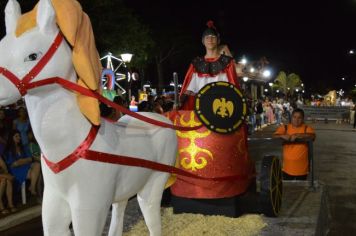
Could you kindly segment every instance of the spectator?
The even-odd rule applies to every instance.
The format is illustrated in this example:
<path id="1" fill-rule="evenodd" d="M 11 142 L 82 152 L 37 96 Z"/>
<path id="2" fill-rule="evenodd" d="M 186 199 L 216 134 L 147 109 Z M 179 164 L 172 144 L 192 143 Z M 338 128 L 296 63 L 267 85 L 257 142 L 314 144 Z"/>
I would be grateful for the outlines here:
<path id="1" fill-rule="evenodd" d="M 120 111 L 116 109 L 112 109 L 112 112 L 110 116 L 108 117 L 112 120 L 116 121 L 120 119 L 123 115 Z M 128 107 L 127 105 L 127 101 L 120 96 L 116 96 L 113 100 L 113 102 L 121 106 L 126 108 Z"/>
<path id="2" fill-rule="evenodd" d="M 0 109 L 0 154 L 1 156 L 3 152 L 7 142 L 9 131 L 10 133 L 11 127 L 11 123 L 8 122 L 6 118 L 5 111 L 4 109 Z"/>
<path id="3" fill-rule="evenodd" d="M 281 119 L 283 112 L 283 107 L 280 101 L 276 101 L 278 102 L 275 105 L 275 111 L 276 121 L 277 125 L 280 125 L 281 123 Z"/>
<path id="4" fill-rule="evenodd" d="M 153 104 L 153 112 L 160 114 L 163 114 L 164 113 L 163 106 L 164 102 L 164 98 L 161 96 L 160 96 L 156 98 Z"/>
<path id="5" fill-rule="evenodd" d="M 353 116 L 353 128 L 355 131 L 356 127 L 356 104 L 354 104 L 353 109 L 354 113 L 353 111 L 354 118 Z"/>
<path id="6" fill-rule="evenodd" d="M 17 210 L 14 205 L 13 202 L 13 181 L 14 177 L 8 173 L 8 171 L 6 165 L 1 156 L 0 157 L 0 214 L 7 214 L 10 212 L 5 207 L 5 205 L 3 202 L 3 196 L 6 191 L 6 194 L 7 204 L 11 212 L 15 212 Z"/>
<path id="7" fill-rule="evenodd" d="M 306 180 L 309 168 L 308 165 L 308 147 L 306 143 L 296 143 L 296 141 L 305 141 L 309 139 L 315 140 L 315 133 L 313 128 L 304 124 L 304 111 L 298 108 L 293 110 L 292 116 L 290 124 L 286 125 L 279 126 L 273 136 L 279 138 L 286 142 L 283 145 L 283 178 L 287 180 Z"/>
<path id="8" fill-rule="evenodd" d="M 39 146 L 34 136 L 32 129 L 30 128 L 28 131 L 28 142 L 29 140 L 28 147 L 29 151 L 32 157 L 34 162 L 36 162 L 40 163 L 41 151 Z"/>
<path id="9" fill-rule="evenodd" d="M 263 106 L 261 101 L 259 100 L 256 105 L 256 128 L 257 130 L 261 130 L 262 128 L 262 124 L 263 114 L 264 110 L 263 112 Z"/>
<path id="10" fill-rule="evenodd" d="M 26 179 L 30 179 L 30 185 L 29 190 L 32 195 L 37 195 L 36 188 L 37 181 L 40 173 L 40 165 L 38 162 L 34 162 L 34 158 L 33 158 L 28 150 L 27 146 L 23 146 L 21 140 L 21 136 L 19 131 L 14 131 L 9 135 L 9 139 L 4 153 L 5 159 L 4 157 L 6 163 L 9 168 L 9 172 L 15 177 L 16 184 L 17 183 L 19 187 Z"/>
<path id="11" fill-rule="evenodd" d="M 137 106 L 138 104 L 139 103 L 135 100 L 135 96 L 131 96 L 130 106 Z"/>
<path id="12" fill-rule="evenodd" d="M 141 101 L 143 102 L 139 103 L 138 107 L 138 111 L 141 112 L 150 112 L 149 105 L 148 107 L 148 102 L 146 101 Z"/>
<path id="13" fill-rule="evenodd" d="M 21 136 L 22 145 L 25 146 L 28 144 L 28 140 L 27 133 L 30 127 L 30 122 L 28 117 L 26 108 L 24 107 L 19 107 L 17 113 L 18 113 L 18 117 L 13 122 L 13 129 L 19 131 Z"/>

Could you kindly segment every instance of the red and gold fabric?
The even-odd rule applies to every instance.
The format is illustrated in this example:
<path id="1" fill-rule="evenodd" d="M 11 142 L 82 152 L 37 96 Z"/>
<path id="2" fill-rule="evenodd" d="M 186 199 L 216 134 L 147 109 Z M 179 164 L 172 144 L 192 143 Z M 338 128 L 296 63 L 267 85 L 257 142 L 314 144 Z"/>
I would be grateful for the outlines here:
<path id="1" fill-rule="evenodd" d="M 177 131 L 178 143 L 178 154 L 177 167 L 196 175 L 206 177 L 217 177 L 237 175 L 245 175 L 246 179 L 241 180 L 223 181 L 202 180 L 178 175 L 175 182 L 171 187 L 172 194 L 176 196 L 188 198 L 202 198 L 209 199 L 230 197 L 238 195 L 245 192 L 252 179 L 248 178 L 255 175 L 254 164 L 249 160 L 248 155 L 246 133 L 243 127 L 237 131 L 231 134 L 219 134 L 209 130 L 205 126 L 195 131 L 191 131 L 187 132 Z M 194 111 L 185 110 L 167 113 L 171 120 L 177 125 L 189 127 L 201 124 Z"/>

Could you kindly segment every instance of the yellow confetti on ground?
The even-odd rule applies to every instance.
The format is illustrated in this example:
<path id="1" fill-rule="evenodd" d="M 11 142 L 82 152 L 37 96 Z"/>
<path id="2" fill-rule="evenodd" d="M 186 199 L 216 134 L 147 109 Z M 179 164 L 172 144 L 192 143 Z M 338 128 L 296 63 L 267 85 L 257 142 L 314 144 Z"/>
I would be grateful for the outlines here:
<path id="1" fill-rule="evenodd" d="M 238 236 L 250 236 L 259 235 L 260 231 L 267 225 L 263 220 L 263 219 L 260 215 L 252 214 L 248 214 L 237 218 L 233 218 L 221 216 L 206 216 L 199 214 L 173 214 L 173 208 L 164 208 L 162 216 L 162 236 Z M 145 236 L 150 234 L 143 220 L 140 220 L 130 231 L 124 234 L 124 236 Z"/>

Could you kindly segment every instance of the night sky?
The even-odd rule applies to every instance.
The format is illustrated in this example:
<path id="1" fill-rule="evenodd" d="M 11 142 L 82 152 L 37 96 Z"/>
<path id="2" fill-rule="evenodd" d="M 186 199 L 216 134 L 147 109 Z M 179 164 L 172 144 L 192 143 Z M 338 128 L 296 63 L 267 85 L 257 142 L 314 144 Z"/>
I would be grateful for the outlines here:
<path id="1" fill-rule="evenodd" d="M 192 58 L 196 56 L 198 52 L 204 52 L 201 43 L 201 34 L 208 20 L 213 20 L 221 35 L 222 42 L 227 44 L 237 60 L 244 55 L 247 59 L 257 60 L 264 55 L 268 60 L 270 69 L 275 77 L 281 69 L 289 73 L 298 73 L 309 91 L 336 89 L 343 88 L 347 90 L 353 87 L 356 83 L 356 56 L 349 55 L 348 51 L 352 48 L 356 49 L 356 0 L 343 0 L 325 1 L 313 0 L 259 1 L 255 0 L 241 1 L 236 1 L 221 0 L 217 1 L 185 0 L 160 0 L 156 1 L 138 0 L 124 0 L 124 3 L 140 17 L 142 22 L 156 29 L 160 27 L 175 27 L 181 31 L 188 32 L 193 40 L 191 43 L 200 49 L 185 52 L 181 55 L 179 60 L 171 62 L 168 71 L 178 71 L 182 78 Z M 1 18 L 1 28 L 5 23 Z M 345 81 L 340 80 L 344 77 Z"/>
<path id="2" fill-rule="evenodd" d="M 222 42 L 227 43 L 236 58 L 241 58 L 244 54 L 248 59 L 256 60 L 263 56 L 267 57 L 274 75 L 278 74 L 279 70 L 299 74 L 309 89 L 314 91 L 344 88 L 352 88 L 356 83 L 356 56 L 349 56 L 348 51 L 356 46 L 356 0 L 348 0 L 322 1 L 315 0 L 303 1 L 259 1 L 255 0 L 243 1 L 202 1 L 198 0 L 192 1 L 151 1 L 129 0 L 128 5 L 135 9 L 137 13 L 153 22 L 174 22 L 171 27 L 179 27 L 191 31 L 199 45 L 201 38 L 201 34 L 206 22 L 210 19 L 214 21 L 222 36 Z M 159 15 L 151 15 L 156 13 L 157 8 L 161 9 Z M 344 77 L 344 82 L 340 79 Z"/>

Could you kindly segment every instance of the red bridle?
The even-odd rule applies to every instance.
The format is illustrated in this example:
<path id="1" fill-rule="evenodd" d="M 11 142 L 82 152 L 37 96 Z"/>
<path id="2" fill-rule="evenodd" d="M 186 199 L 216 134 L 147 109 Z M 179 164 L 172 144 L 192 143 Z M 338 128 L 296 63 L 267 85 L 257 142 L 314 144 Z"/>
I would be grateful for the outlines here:
<path id="1" fill-rule="evenodd" d="M 31 81 L 37 76 L 46 65 L 55 53 L 57 50 L 63 39 L 63 35 L 59 32 L 48 50 L 35 66 L 31 69 L 29 73 L 25 75 L 22 79 L 20 79 L 10 71 L 5 68 L 1 67 L 0 68 L 0 74 L 2 74 L 17 87 L 19 91 L 22 96 L 26 95 L 28 89 L 32 88 L 32 85 L 31 87 L 29 86 Z"/>

